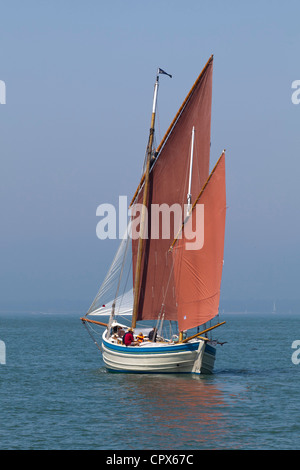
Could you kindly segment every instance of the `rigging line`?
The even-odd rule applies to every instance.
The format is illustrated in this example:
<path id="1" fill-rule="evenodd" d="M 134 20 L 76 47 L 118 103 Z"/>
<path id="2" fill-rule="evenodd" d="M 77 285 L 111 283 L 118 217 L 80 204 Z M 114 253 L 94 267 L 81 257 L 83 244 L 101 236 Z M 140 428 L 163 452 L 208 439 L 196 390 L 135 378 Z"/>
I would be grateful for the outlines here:
<path id="1" fill-rule="evenodd" d="M 162 335 L 163 327 L 165 313 L 163 313 L 161 319 L 160 326 L 157 331 L 157 335 L 160 336 Z"/>
<path id="2" fill-rule="evenodd" d="M 119 313 L 121 306 L 123 298 L 124 298 L 125 292 L 126 287 L 127 287 L 129 275 L 131 270 L 132 264 L 132 260 L 131 260 L 128 270 L 127 276 L 126 279 L 123 290 L 122 296 L 119 304 L 119 308 L 118 313 L 115 314 L 118 315 L 122 317 L 123 319 L 123 316 L 119 314 Z"/>
<path id="3" fill-rule="evenodd" d="M 145 176 L 145 172 L 147 157 L 147 150 L 146 150 L 144 158 L 142 168 L 141 177 L 142 179 L 144 174 Z"/>
<path id="4" fill-rule="evenodd" d="M 159 295 L 158 297 L 159 299 L 162 292 L 162 300 L 161 305 L 160 303 L 159 300 L 156 304 L 155 302 L 155 307 L 157 304 L 157 307 L 160 305 L 158 312 L 158 322 L 161 315 L 162 315 L 165 307 L 165 299 L 167 294 L 169 283 L 170 283 L 171 273 L 169 274 L 169 278 L 166 289 L 165 290 L 163 285 L 162 285 L 160 290 L 159 291 Z M 168 263 L 165 263 L 163 270 L 163 276 L 162 274 L 163 279 L 165 278 L 165 274 L 168 269 Z M 154 282 L 154 286 L 156 283 L 156 275 L 157 269 L 155 268 L 154 276 L 155 274 Z M 169 254 L 168 250 L 166 253 L 167 257 Z"/>
<path id="5" fill-rule="evenodd" d="M 84 325 L 86 328 L 93 341 L 99 350 L 101 351 L 101 348 L 91 333 L 90 329 L 86 324 L 86 322 L 84 322 Z"/>
<path id="6" fill-rule="evenodd" d="M 156 129 L 158 128 L 158 140 L 160 141 L 162 140 L 161 131 L 160 123 L 159 108 L 158 104 L 157 103 L 156 119 L 157 124 Z M 156 142 L 155 143 L 155 147 L 153 148 L 157 148 Z"/>
<path id="7" fill-rule="evenodd" d="M 172 272 L 174 269 L 174 262 L 176 257 L 178 257 L 178 253 L 175 248 L 172 252 L 168 251 L 169 255 L 171 252 L 172 256 Z M 177 267 L 179 273 L 179 277 L 181 277 L 181 267 L 183 259 L 181 255 L 179 259 L 179 264 L 178 269 Z M 175 296 L 176 294 L 176 285 L 180 284 L 178 279 L 176 284 L 175 275 L 174 273 L 174 278 Z M 176 300 L 176 304 L 177 306 L 177 302 Z M 171 277 L 171 272 L 170 275 Z M 178 323 L 178 320 L 177 321 Z"/>
<path id="8" fill-rule="evenodd" d="M 100 336 L 101 336 L 101 331 L 100 334 L 98 330 L 97 332 L 97 327 L 94 327 L 94 323 L 89 323 L 89 324 L 85 326 L 88 326 L 90 329 L 91 332 L 92 330 L 94 334 Z M 104 323 L 103 325 L 105 325 Z"/>
<path id="9" fill-rule="evenodd" d="M 174 266 L 172 257 L 171 260 L 172 265 L 169 274 L 168 283 L 167 281 L 166 289 L 163 290 L 163 297 L 161 307 L 159 313 L 159 317 L 163 314 L 164 314 L 165 305 L 165 301 L 166 297 L 169 287 Z M 166 253 L 169 254 L 169 252 Z"/>
<path id="10" fill-rule="evenodd" d="M 119 263 L 120 253 L 121 251 L 122 253 L 122 244 L 124 240 L 122 240 L 116 253 L 109 269 L 104 279 L 93 302 L 85 316 L 89 315 L 94 309 L 94 308 L 98 301 L 106 290 L 106 292 L 108 288 L 108 284 L 116 269 L 117 263 Z"/>
<path id="11" fill-rule="evenodd" d="M 156 331 L 158 331 L 158 328 L 159 324 L 162 314 L 162 312 L 160 311 L 157 319 L 156 326 Z"/>
<path id="12" fill-rule="evenodd" d="M 125 251 L 123 257 L 123 259 L 120 273 L 119 278 L 117 289 L 115 297 L 113 304 L 114 307 L 115 303 L 115 302 L 118 295 L 120 284 L 123 273 L 125 262 L 127 255 L 128 248 L 129 244 L 129 239 L 128 228 L 130 229 L 131 224 L 131 220 L 127 226 L 126 233 L 127 237 Z M 114 308 L 113 306 L 112 308 Z"/>

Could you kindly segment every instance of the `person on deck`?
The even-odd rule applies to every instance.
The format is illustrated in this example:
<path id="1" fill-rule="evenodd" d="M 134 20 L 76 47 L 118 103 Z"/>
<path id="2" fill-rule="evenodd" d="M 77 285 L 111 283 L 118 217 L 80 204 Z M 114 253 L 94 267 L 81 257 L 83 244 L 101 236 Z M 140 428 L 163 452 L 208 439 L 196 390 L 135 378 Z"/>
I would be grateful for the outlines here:
<path id="1" fill-rule="evenodd" d="M 134 346 L 138 344 L 138 343 L 134 341 L 133 331 L 130 327 L 127 332 L 124 334 L 123 339 L 123 343 L 127 346 Z"/>
<path id="2" fill-rule="evenodd" d="M 122 339 L 125 333 L 125 332 L 121 326 L 118 326 L 118 330 L 117 334 L 118 332 L 118 337 Z"/>
<path id="3" fill-rule="evenodd" d="M 150 341 L 156 342 L 157 334 L 157 328 L 152 328 L 154 329 L 150 331 L 148 337 Z"/>
<path id="4" fill-rule="evenodd" d="M 137 341 L 140 343 L 144 341 L 144 336 L 142 332 L 140 332 L 140 333 L 137 337 Z"/>

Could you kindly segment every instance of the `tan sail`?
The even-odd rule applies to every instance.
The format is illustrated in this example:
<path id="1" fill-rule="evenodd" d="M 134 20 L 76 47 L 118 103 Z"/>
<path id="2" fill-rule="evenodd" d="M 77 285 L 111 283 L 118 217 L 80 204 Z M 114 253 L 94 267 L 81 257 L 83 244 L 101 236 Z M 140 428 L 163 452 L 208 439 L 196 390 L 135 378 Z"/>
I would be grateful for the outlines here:
<path id="1" fill-rule="evenodd" d="M 168 132 L 161 145 L 159 154 L 151 170 L 149 179 L 148 214 L 148 238 L 144 240 L 143 248 L 142 267 L 140 278 L 139 298 L 137 319 L 156 319 L 160 312 L 164 312 L 164 318 L 170 320 L 177 320 L 177 304 L 172 263 L 172 256 L 169 252 L 169 248 L 184 218 L 184 206 L 186 199 L 188 184 L 189 158 L 192 128 L 195 127 L 195 137 L 193 175 L 191 186 L 192 194 L 198 195 L 209 174 L 211 115 L 212 83 L 213 58 L 211 57 L 192 88 L 176 116 Z M 165 203 L 169 209 L 174 204 L 179 204 L 182 208 L 182 217 L 178 225 L 174 227 L 171 211 L 170 236 L 164 237 L 162 222 L 158 230 L 154 230 L 158 235 L 155 239 L 151 236 L 154 229 L 151 209 L 155 204 L 160 206 Z M 133 276 L 135 281 L 136 263 L 138 247 L 138 240 L 132 240 Z M 135 203 L 141 204 L 143 200 L 143 187 L 135 198 Z"/>

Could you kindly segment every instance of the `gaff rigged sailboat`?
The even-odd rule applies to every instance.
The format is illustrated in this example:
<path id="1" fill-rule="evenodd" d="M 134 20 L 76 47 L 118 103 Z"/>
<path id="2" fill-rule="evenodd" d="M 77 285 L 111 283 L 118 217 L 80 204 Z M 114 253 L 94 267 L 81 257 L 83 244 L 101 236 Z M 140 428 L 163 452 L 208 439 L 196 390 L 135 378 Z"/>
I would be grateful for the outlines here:
<path id="1" fill-rule="evenodd" d="M 225 173 L 225 150 L 209 175 L 213 56 L 211 56 L 187 96 L 158 147 L 155 147 L 155 123 L 157 96 L 160 74 L 170 75 L 159 69 L 155 80 L 151 125 L 141 180 L 130 205 L 131 213 L 129 226 L 103 283 L 87 314 L 81 319 L 101 351 L 106 368 L 111 371 L 159 373 L 211 373 L 214 366 L 217 340 L 208 337 L 215 328 L 225 323 L 220 321 L 218 316 L 224 249 L 226 202 Z M 94 325 L 105 326 L 100 347 L 94 336 Z M 124 343 L 125 321 L 130 315 L 131 338 Z M 93 315 L 110 315 L 107 323 L 92 319 Z M 151 331 L 150 320 L 155 322 L 155 329 Z M 139 227 L 138 237 L 132 232 Z M 168 224 L 163 225 L 167 216 Z"/>

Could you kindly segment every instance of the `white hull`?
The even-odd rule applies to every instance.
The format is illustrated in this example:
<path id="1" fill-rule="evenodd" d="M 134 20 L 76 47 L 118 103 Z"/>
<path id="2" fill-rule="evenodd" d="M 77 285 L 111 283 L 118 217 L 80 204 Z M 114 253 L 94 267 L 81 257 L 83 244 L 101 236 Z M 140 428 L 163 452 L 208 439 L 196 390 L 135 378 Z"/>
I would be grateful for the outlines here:
<path id="1" fill-rule="evenodd" d="M 145 343 L 140 346 L 126 346 L 117 344 L 105 338 L 105 331 L 102 340 L 102 344 L 103 360 L 108 370 L 115 371 L 145 373 L 193 373 L 198 374 L 203 373 L 207 374 L 212 373 L 214 365 L 216 349 L 202 340 L 195 340 L 191 342 L 178 344 L 162 343 Z"/>

